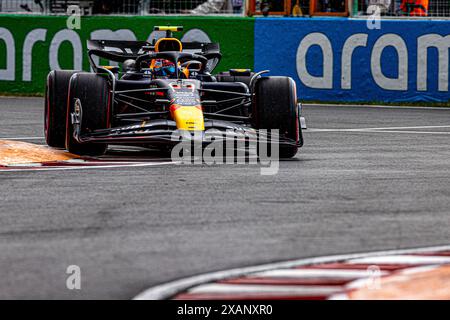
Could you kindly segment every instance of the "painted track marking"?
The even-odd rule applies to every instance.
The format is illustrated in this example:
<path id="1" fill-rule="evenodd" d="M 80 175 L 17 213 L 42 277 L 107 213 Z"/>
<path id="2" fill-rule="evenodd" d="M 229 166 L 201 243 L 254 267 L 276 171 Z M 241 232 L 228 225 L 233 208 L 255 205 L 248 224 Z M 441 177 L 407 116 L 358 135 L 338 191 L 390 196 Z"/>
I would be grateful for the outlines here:
<path id="1" fill-rule="evenodd" d="M 142 167 L 175 164 L 171 159 L 139 158 L 135 158 L 134 161 L 125 161 L 119 157 L 114 161 L 103 158 L 79 157 L 64 150 L 47 147 L 48 146 L 21 141 L 16 141 L 20 138 L 16 140 L 4 140 L 0 139 L 0 172 L 46 171 L 67 170 L 102 169 L 107 169 L 123 167 Z"/>
<path id="2" fill-rule="evenodd" d="M 427 129 L 446 128 L 450 128 L 450 125 L 440 125 L 438 126 L 412 126 L 392 127 L 380 127 L 360 128 L 348 128 L 342 129 L 338 128 L 332 129 L 312 129 L 315 131 L 349 131 L 370 130 L 393 130 L 414 129 Z"/>
<path id="3" fill-rule="evenodd" d="M 354 108 L 367 109 L 365 108 L 374 109 L 393 109 L 426 110 L 434 110 L 445 111 L 450 112 L 450 108 L 446 107 L 439 107 L 417 106 L 399 106 L 391 105 L 393 106 L 385 105 L 379 105 L 357 104 L 321 104 L 303 103 L 302 106 L 313 107 L 325 108 L 329 107 L 333 108 L 337 107 L 344 108 Z"/>
<path id="4" fill-rule="evenodd" d="M 334 133 L 338 132 L 351 133 L 388 133 L 417 134 L 426 134 L 445 135 L 449 135 L 450 131 L 419 131 L 416 129 L 446 129 L 450 128 L 450 125 L 440 125 L 438 126 L 422 126 L 384 127 L 355 128 L 309 128 L 304 132 L 321 133 Z"/>
<path id="5" fill-rule="evenodd" d="M 23 168 L 17 168 L 20 166 L 14 166 L 6 168 L 4 167 L 0 167 L 0 172 L 15 172 L 46 171 L 80 170 L 105 169 L 118 168 L 141 167 L 145 167 L 165 165 L 173 165 L 177 163 L 171 162 L 168 162 L 137 163 L 129 164 L 105 165 L 97 164 L 99 165 L 90 165 L 68 166 L 53 167 L 31 166 L 27 166 Z"/>
<path id="6" fill-rule="evenodd" d="M 450 252 L 450 245 L 441 246 L 420 248 L 397 250 L 392 250 L 364 253 L 347 254 L 322 257 L 301 259 L 249 267 L 221 271 L 198 275 L 167 283 L 152 287 L 137 295 L 134 299 L 139 300 L 162 300 L 177 296 L 179 293 L 188 291 L 196 287 L 214 282 L 232 278 L 247 276 L 260 272 L 273 271 L 271 270 L 294 268 L 304 267 L 314 265 L 326 264 L 358 259 L 376 257 L 381 257 L 403 255 L 412 255 L 424 252 L 441 252 L 446 251 Z M 190 294 L 181 294 L 182 297 L 188 299 Z M 205 298 L 205 295 L 198 295 L 197 298 Z M 333 298 L 338 298 L 338 295 Z M 194 293 L 192 297 L 196 296 Z"/>
<path id="7" fill-rule="evenodd" d="M 291 286 L 287 285 L 283 286 L 259 285 L 239 285 L 239 286 L 228 284 L 204 284 L 189 290 L 189 293 L 196 294 L 207 294 L 211 293 L 226 294 L 231 294 L 244 295 L 250 293 L 260 295 L 274 294 L 272 295 L 280 294 L 291 295 L 295 296 L 300 295 L 308 296 L 313 295 L 327 295 L 336 293 L 342 290 L 341 288 L 336 286 Z"/>
<path id="8" fill-rule="evenodd" d="M 0 137 L 0 140 L 11 140 L 15 141 L 26 140 L 43 140 L 46 138 L 44 137 Z"/>
<path id="9" fill-rule="evenodd" d="M 407 255 L 391 255 L 389 256 L 384 256 L 355 259 L 350 260 L 349 263 L 358 264 L 360 263 L 365 264 L 439 264 L 450 263 L 450 257 L 423 256 Z"/>
<path id="10" fill-rule="evenodd" d="M 366 277 L 367 275 L 366 270 L 351 270 L 329 269 L 324 270 L 320 269 L 280 269 L 276 270 L 273 270 L 252 274 L 252 277 L 259 277 L 282 278 L 322 278 L 329 278 L 350 279 Z"/>

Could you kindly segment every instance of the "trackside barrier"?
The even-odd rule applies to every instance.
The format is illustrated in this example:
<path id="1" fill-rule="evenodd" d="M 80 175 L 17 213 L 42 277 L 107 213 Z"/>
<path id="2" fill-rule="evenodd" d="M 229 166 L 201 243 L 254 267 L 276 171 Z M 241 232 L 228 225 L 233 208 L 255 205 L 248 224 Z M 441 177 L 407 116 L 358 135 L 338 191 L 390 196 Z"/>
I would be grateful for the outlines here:
<path id="1" fill-rule="evenodd" d="M 153 25 L 185 25 L 185 31 L 178 36 L 184 40 L 220 42 L 224 56 L 216 71 L 221 71 L 233 68 L 253 68 L 257 70 L 271 69 L 271 75 L 287 75 L 293 77 L 297 83 L 300 98 L 305 101 L 365 103 L 403 103 L 420 102 L 449 103 L 449 84 L 450 20 L 382 20 L 379 29 L 368 28 L 367 20 L 339 18 L 253 18 L 228 17 L 94 16 L 80 18 L 80 29 L 67 29 L 67 16 L 0 15 L 0 93 L 21 94 L 43 94 L 46 76 L 51 69 L 77 69 L 90 70 L 86 53 L 86 39 L 151 40 L 155 35 L 152 31 Z"/>
<path id="2" fill-rule="evenodd" d="M 446 102 L 450 101 L 449 86 L 450 21 L 382 20 L 379 29 L 368 29 L 367 20 L 330 18 L 268 18 L 255 20 L 255 69 L 270 69 L 274 75 L 287 75 L 293 77 L 298 85 L 299 96 L 304 100 L 319 101 L 374 103 Z"/>
<path id="3" fill-rule="evenodd" d="M 253 58 L 254 19 L 250 18 L 224 17 L 188 17 L 108 16 L 80 17 L 80 29 L 70 29 L 66 26 L 77 26 L 77 22 L 64 16 L 0 15 L 0 93 L 19 94 L 43 94 L 45 87 L 45 80 L 49 71 L 53 69 L 61 69 L 89 70 L 89 64 L 86 53 L 86 43 L 88 39 L 131 40 L 142 40 L 151 39 L 157 35 L 152 32 L 154 25 L 184 25 L 184 32 L 174 35 L 186 41 L 220 42 L 223 53 L 223 60 L 215 71 L 223 71 L 232 68 L 253 68 Z"/>

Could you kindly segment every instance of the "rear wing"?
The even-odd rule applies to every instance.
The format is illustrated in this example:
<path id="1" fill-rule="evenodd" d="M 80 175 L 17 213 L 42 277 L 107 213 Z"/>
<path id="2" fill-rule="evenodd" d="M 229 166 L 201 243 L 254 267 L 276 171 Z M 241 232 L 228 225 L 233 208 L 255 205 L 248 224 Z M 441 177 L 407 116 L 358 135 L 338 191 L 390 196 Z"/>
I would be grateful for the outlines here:
<path id="1" fill-rule="evenodd" d="M 89 52 L 94 51 L 100 57 L 108 59 L 119 62 L 122 62 L 128 59 L 136 59 L 140 55 L 146 53 L 145 48 L 147 48 L 151 45 L 145 41 L 128 41 L 106 40 L 88 40 L 87 45 Z"/>
<path id="2" fill-rule="evenodd" d="M 88 40 L 87 44 L 89 60 L 94 70 L 95 70 L 99 67 L 93 61 L 92 56 L 96 56 L 117 62 L 123 62 L 129 59 L 135 60 L 139 56 L 150 52 L 154 52 L 154 46 L 148 42 L 144 41 L 96 40 Z M 222 56 L 220 52 L 220 47 L 218 43 L 182 42 L 183 52 L 195 53 L 203 56 L 208 59 L 208 63 L 206 69 L 207 72 L 212 72 L 220 61 Z"/>
<path id="3" fill-rule="evenodd" d="M 183 48 L 183 52 L 195 53 L 203 56 L 208 59 L 208 63 L 205 70 L 207 72 L 212 72 L 216 67 L 219 63 L 223 55 L 220 52 L 220 45 L 217 43 L 211 43 L 189 42 L 182 42 Z"/>

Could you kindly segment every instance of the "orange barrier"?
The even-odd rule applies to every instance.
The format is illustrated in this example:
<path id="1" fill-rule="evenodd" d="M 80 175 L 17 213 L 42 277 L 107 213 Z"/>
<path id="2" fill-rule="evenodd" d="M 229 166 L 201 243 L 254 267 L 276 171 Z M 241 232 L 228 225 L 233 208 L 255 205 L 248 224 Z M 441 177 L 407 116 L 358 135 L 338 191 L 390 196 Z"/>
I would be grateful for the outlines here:
<path id="1" fill-rule="evenodd" d="M 450 300 L 450 267 L 449 265 L 426 271 L 410 272 L 405 272 L 379 279 L 380 283 L 379 289 L 360 288 L 347 294 L 350 299 L 360 300 L 364 300 L 368 299 L 373 300 L 394 300 L 399 299 L 404 300 L 408 299 L 417 300 Z"/>
<path id="2" fill-rule="evenodd" d="M 401 5 L 400 7 L 402 11 L 406 13 L 410 16 L 428 16 L 429 0 L 403 0 Z"/>
<path id="3" fill-rule="evenodd" d="M 62 150 L 53 149 L 49 147 L 24 142 L 4 140 L 0 140 L 0 165 L 4 166 L 20 164 L 39 163 L 43 162 L 64 161 L 74 159 L 79 157 Z"/>

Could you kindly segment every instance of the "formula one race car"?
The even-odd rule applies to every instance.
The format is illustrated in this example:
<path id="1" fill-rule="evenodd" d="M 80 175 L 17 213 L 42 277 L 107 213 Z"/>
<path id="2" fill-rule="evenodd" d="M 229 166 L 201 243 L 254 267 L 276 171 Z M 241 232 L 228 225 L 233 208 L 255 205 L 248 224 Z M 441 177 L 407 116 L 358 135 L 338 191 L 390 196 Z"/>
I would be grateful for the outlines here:
<path id="1" fill-rule="evenodd" d="M 152 43 L 140 41 L 88 41 L 88 56 L 93 72 L 71 71 L 51 71 L 47 80 L 45 107 L 45 133 L 47 144 L 52 147 L 65 148 L 73 154 L 95 156 L 105 153 L 108 145 L 137 145 L 161 149 L 173 147 L 175 142 L 172 136 L 175 131 L 186 132 L 182 139 L 189 139 L 194 132 L 204 133 L 212 130 L 219 135 L 224 132 L 237 132 L 258 139 L 277 140 L 281 159 L 294 157 L 303 143 L 300 115 L 301 108 L 297 101 L 295 81 L 288 77 L 262 77 L 267 71 L 254 73 L 246 69 L 236 69 L 211 75 L 222 57 L 218 44 L 193 42 L 182 43 L 171 34 L 175 31 L 182 31 L 182 27 L 154 27 L 158 31 L 165 31 L 166 36 Z M 99 61 L 112 60 L 112 66 L 100 66 Z"/>

